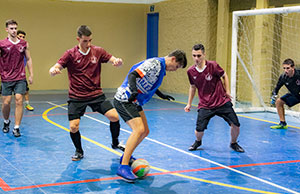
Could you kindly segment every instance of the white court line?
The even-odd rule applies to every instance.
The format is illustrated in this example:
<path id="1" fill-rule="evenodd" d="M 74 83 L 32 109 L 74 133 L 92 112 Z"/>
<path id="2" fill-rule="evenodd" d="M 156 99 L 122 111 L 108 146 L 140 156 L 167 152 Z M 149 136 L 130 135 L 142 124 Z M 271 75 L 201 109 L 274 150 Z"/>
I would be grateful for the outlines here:
<path id="1" fill-rule="evenodd" d="M 147 137 L 145 139 L 169 148 L 177 151 L 191 156 L 216 165 L 224 168 L 242 175 L 246 176 L 264 183 L 280 189 L 296 194 L 300 194 L 300 193 L 297 192 L 279 185 L 271 182 L 254 176 L 249 174 L 224 165 L 214 161 L 198 156 L 191 153 L 177 148 L 164 143 L 158 141 Z M 87 115 L 84 115 L 84 117 L 86 117 L 103 124 L 109 126 L 109 125 L 110 124 Z M 68 109 L 64 107 L 53 103 L 51 102 L 46 102 L 52 105 L 57 106 L 66 110 Z M 131 132 L 122 128 L 120 128 L 121 130 L 130 134 L 131 134 Z"/>
<path id="2" fill-rule="evenodd" d="M 6 158 L 1 155 L 0 155 L 10 166 L 22 175 L 30 182 L 32 182 L 30 183 L 36 186 L 37 185 L 33 182 L 35 181 L 33 181 L 18 169 L 7 160 Z M 42 192 L 45 194 L 47 194 L 43 189 L 37 186 L 36 188 L 37 188 Z M 10 192 L 9 190 L 8 192 Z"/>

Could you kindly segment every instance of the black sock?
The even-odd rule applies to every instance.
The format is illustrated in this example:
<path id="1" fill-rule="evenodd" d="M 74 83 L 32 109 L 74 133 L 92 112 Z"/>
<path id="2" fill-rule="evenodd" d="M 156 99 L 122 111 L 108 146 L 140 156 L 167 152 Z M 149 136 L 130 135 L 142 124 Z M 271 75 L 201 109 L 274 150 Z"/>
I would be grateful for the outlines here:
<path id="1" fill-rule="evenodd" d="M 119 143 L 118 136 L 119 138 L 120 130 L 120 125 L 119 121 L 115 122 L 110 122 L 110 128 L 112 139 L 112 144 L 114 145 L 118 145 Z"/>
<path id="2" fill-rule="evenodd" d="M 286 121 L 280 121 L 280 125 L 286 126 L 287 125 Z"/>
<path id="3" fill-rule="evenodd" d="M 78 131 L 75 133 L 70 132 L 70 136 L 72 140 L 77 152 L 83 153 L 83 151 L 81 143 L 81 139 L 80 132 Z"/>

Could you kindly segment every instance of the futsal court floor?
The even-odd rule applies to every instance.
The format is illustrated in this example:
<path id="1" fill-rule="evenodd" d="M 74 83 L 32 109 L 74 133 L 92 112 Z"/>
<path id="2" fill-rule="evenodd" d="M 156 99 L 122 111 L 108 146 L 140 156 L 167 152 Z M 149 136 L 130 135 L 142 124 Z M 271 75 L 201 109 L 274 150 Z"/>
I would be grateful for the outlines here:
<path id="1" fill-rule="evenodd" d="M 230 129 L 227 123 L 218 117 L 214 117 L 209 124 L 203 139 L 203 144 L 199 150 L 191 152 L 187 149 L 195 140 L 194 132 L 197 115 L 196 106 L 188 113 L 184 113 L 186 98 L 175 96 L 177 101 L 171 102 L 154 98 L 144 106 L 150 129 L 150 134 L 137 148 L 134 153 L 134 157 L 146 159 L 151 164 L 151 169 L 147 177 L 141 180 L 137 180 L 134 184 L 125 182 L 116 175 L 121 151 L 110 149 L 111 138 L 108 120 L 103 116 L 88 109 L 86 115 L 81 119 L 80 128 L 85 156 L 81 161 L 71 161 L 71 157 L 74 152 L 74 148 L 69 135 L 68 129 L 69 125 L 66 106 L 67 94 L 31 94 L 31 104 L 36 108 L 32 112 L 24 110 L 24 115 L 21 126 L 21 137 L 15 138 L 11 131 L 5 134 L 0 130 L 0 193 L 19 194 L 66 193 L 70 194 L 89 193 L 111 193 L 124 194 L 132 193 L 145 194 L 158 193 L 162 194 L 215 193 L 247 194 L 252 193 L 300 193 L 300 118 L 286 118 L 290 128 L 286 130 L 280 130 L 270 129 L 270 125 L 278 122 L 278 116 L 273 113 L 262 113 L 238 114 L 241 125 L 239 144 L 245 149 L 245 153 L 237 153 L 229 148 L 230 138 Z M 120 141 L 126 142 L 132 130 L 121 120 L 121 128 Z M 106 96 L 112 101 L 112 93 Z M 14 111 L 14 102 L 12 108 L 11 116 Z M 15 119 L 12 118 L 11 129 Z M 2 119 L 0 124 L 2 130 Z"/>

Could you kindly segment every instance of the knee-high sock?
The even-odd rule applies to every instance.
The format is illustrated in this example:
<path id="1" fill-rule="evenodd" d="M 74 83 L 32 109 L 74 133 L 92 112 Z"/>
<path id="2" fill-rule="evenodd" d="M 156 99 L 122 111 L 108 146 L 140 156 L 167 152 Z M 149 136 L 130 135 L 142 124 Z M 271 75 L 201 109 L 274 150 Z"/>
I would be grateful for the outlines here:
<path id="1" fill-rule="evenodd" d="M 119 138 L 120 130 L 120 125 L 119 121 L 115 122 L 110 122 L 110 132 L 111 130 L 112 141 L 113 145 L 118 145 L 119 143 L 118 136 Z"/>
<path id="2" fill-rule="evenodd" d="M 75 133 L 70 132 L 70 135 L 72 140 L 77 152 L 79 152 L 83 153 L 83 151 L 81 143 L 81 139 L 80 132 L 78 131 Z"/>

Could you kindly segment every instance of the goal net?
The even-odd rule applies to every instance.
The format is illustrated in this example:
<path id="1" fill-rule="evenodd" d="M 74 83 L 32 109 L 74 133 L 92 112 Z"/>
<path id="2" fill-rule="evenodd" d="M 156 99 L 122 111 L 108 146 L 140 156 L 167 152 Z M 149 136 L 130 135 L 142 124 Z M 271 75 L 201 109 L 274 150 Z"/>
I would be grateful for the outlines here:
<path id="1" fill-rule="evenodd" d="M 300 60 L 300 5 L 294 7 L 274 8 L 266 9 L 239 11 L 233 12 L 232 34 L 231 79 L 231 94 L 233 98 L 234 107 L 237 112 L 260 111 L 269 111 L 276 112 L 275 107 L 270 104 L 270 98 L 279 78 L 280 74 L 283 73 L 282 67 L 282 63 L 285 59 L 290 58 L 294 60 L 296 68 Z M 299 115 L 299 105 L 290 108 L 286 107 L 287 109 L 286 114 Z M 281 96 L 288 92 L 284 85 L 277 96 Z"/>

